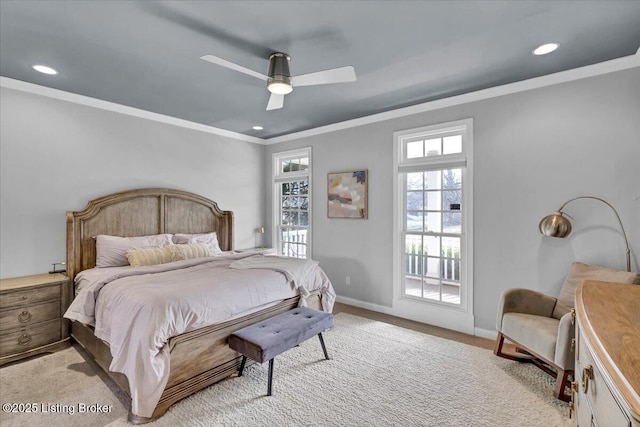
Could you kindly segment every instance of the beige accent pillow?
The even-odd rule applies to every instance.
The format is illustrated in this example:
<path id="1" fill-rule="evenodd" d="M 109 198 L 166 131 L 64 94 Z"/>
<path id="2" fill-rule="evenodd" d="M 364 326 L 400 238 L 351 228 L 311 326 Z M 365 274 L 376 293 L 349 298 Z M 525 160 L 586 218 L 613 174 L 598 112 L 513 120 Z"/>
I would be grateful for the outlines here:
<path id="1" fill-rule="evenodd" d="M 208 245 L 201 243 L 193 243 L 195 244 L 175 245 L 169 245 L 158 248 L 128 250 L 127 257 L 130 265 L 135 267 L 140 266 L 156 265 L 183 260 L 213 256 Z"/>
<path id="2" fill-rule="evenodd" d="M 580 262 L 574 262 L 569 272 L 561 289 L 558 299 L 559 303 L 569 308 L 575 307 L 575 291 L 578 285 L 585 280 L 594 280 L 610 282 L 625 283 L 632 284 L 637 283 L 640 278 L 640 274 L 635 272 L 629 272 L 585 264 Z"/>
<path id="3" fill-rule="evenodd" d="M 139 266 L 156 265 L 176 261 L 179 259 L 174 259 L 169 245 L 164 247 L 145 249 L 135 249 L 127 251 L 126 255 L 130 265 L 135 267 Z"/>
<path id="4" fill-rule="evenodd" d="M 210 246 L 206 243 L 192 243 L 188 244 L 171 245 L 176 247 L 175 249 L 180 252 L 182 259 L 191 259 L 214 256 L 214 254 Z"/>

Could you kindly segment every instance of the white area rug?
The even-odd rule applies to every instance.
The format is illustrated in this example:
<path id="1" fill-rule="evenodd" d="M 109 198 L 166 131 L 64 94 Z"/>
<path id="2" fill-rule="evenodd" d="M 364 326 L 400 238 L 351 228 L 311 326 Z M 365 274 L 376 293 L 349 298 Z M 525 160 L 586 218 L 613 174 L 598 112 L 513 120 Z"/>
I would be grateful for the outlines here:
<path id="1" fill-rule="evenodd" d="M 266 397 L 268 364 L 248 366 L 243 377 L 233 377 L 183 400 L 175 405 L 160 420 L 147 425 L 160 426 L 442 426 L 570 426 L 567 406 L 552 397 L 554 381 L 532 365 L 520 364 L 495 357 L 490 351 L 351 315 L 341 313 L 336 316 L 336 327 L 323 334 L 331 360 L 324 360 L 319 340 L 313 339 L 275 358 L 273 397 Z M 55 365 L 41 362 L 68 353 L 67 359 L 76 370 L 83 359 L 74 348 L 0 370 L 2 403 L 19 401 L 90 402 L 115 405 L 111 413 L 93 416 L 58 414 L 2 414 L 2 426 L 14 425 L 127 426 L 126 409 L 97 373 L 81 372 L 83 387 L 64 385 L 64 381 L 77 381 L 73 375 L 41 383 L 42 393 L 25 395 L 7 387 L 16 387 L 15 378 L 38 382 L 38 374 L 29 367 L 35 363 L 53 369 Z"/>

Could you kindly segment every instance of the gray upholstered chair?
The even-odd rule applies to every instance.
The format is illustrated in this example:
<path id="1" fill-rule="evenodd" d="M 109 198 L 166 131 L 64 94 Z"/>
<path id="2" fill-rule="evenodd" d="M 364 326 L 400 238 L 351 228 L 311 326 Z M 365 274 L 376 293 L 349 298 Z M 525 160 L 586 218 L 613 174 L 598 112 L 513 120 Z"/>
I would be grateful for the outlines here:
<path id="1" fill-rule="evenodd" d="M 533 363 L 557 379 L 554 394 L 559 400 L 570 401 L 570 396 L 564 387 L 570 386 L 569 377 L 573 375 L 574 365 L 574 325 L 573 312 L 576 288 L 583 280 L 597 280 L 611 282 L 640 284 L 640 273 L 621 271 L 574 262 L 564 283 L 558 299 L 529 289 L 509 289 L 502 293 L 498 311 L 496 326 L 498 333 L 493 354 L 512 360 Z M 502 350 L 505 339 L 516 345 L 515 353 Z"/>

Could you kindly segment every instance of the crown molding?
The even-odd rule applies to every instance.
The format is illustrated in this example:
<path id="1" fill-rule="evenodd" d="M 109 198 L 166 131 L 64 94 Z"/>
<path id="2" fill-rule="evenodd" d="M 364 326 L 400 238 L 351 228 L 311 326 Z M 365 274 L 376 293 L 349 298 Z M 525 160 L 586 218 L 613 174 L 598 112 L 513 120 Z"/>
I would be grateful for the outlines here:
<path id="1" fill-rule="evenodd" d="M 230 131 L 178 118 L 131 107 L 82 95 L 77 94 L 22 81 L 0 76 L 0 87 L 4 87 L 82 105 L 136 117 L 193 130 L 257 144 L 266 144 L 264 139 Z"/>
<path id="2" fill-rule="evenodd" d="M 624 70 L 640 66 L 640 47 L 636 54 L 586 66 L 503 85 L 451 97 L 436 100 L 416 105 L 362 117 L 302 131 L 266 139 L 265 144 L 270 145 L 336 131 L 412 115 L 473 102 L 549 86 Z"/>
<path id="3" fill-rule="evenodd" d="M 640 47 L 636 54 L 582 67 L 464 94 L 358 118 L 266 139 L 226 130 L 194 122 L 81 95 L 0 76 L 0 86 L 74 103 L 141 118 L 247 142 L 263 145 L 270 145 L 374 123 L 459 105 L 540 88 L 638 67 L 640 66 Z"/>

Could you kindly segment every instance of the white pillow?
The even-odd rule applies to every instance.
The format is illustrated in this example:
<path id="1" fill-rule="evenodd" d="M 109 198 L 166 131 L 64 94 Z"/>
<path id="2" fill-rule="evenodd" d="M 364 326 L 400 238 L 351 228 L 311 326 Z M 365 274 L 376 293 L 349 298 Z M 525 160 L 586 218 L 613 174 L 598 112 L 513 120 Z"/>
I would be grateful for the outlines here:
<path id="1" fill-rule="evenodd" d="M 172 244 L 172 234 L 160 234 L 158 235 L 131 237 L 124 237 L 105 235 L 100 235 L 96 236 L 96 267 L 100 268 L 104 267 L 125 266 L 129 264 L 126 254 L 128 250 L 135 249 L 142 249 L 155 248 L 167 245 Z"/>
<path id="2" fill-rule="evenodd" d="M 202 243 L 208 244 L 210 248 L 213 255 L 218 255 L 223 253 L 219 245 L 216 232 L 212 232 L 210 233 L 194 234 L 190 234 L 178 233 L 173 236 L 174 243 L 179 244 Z"/>

